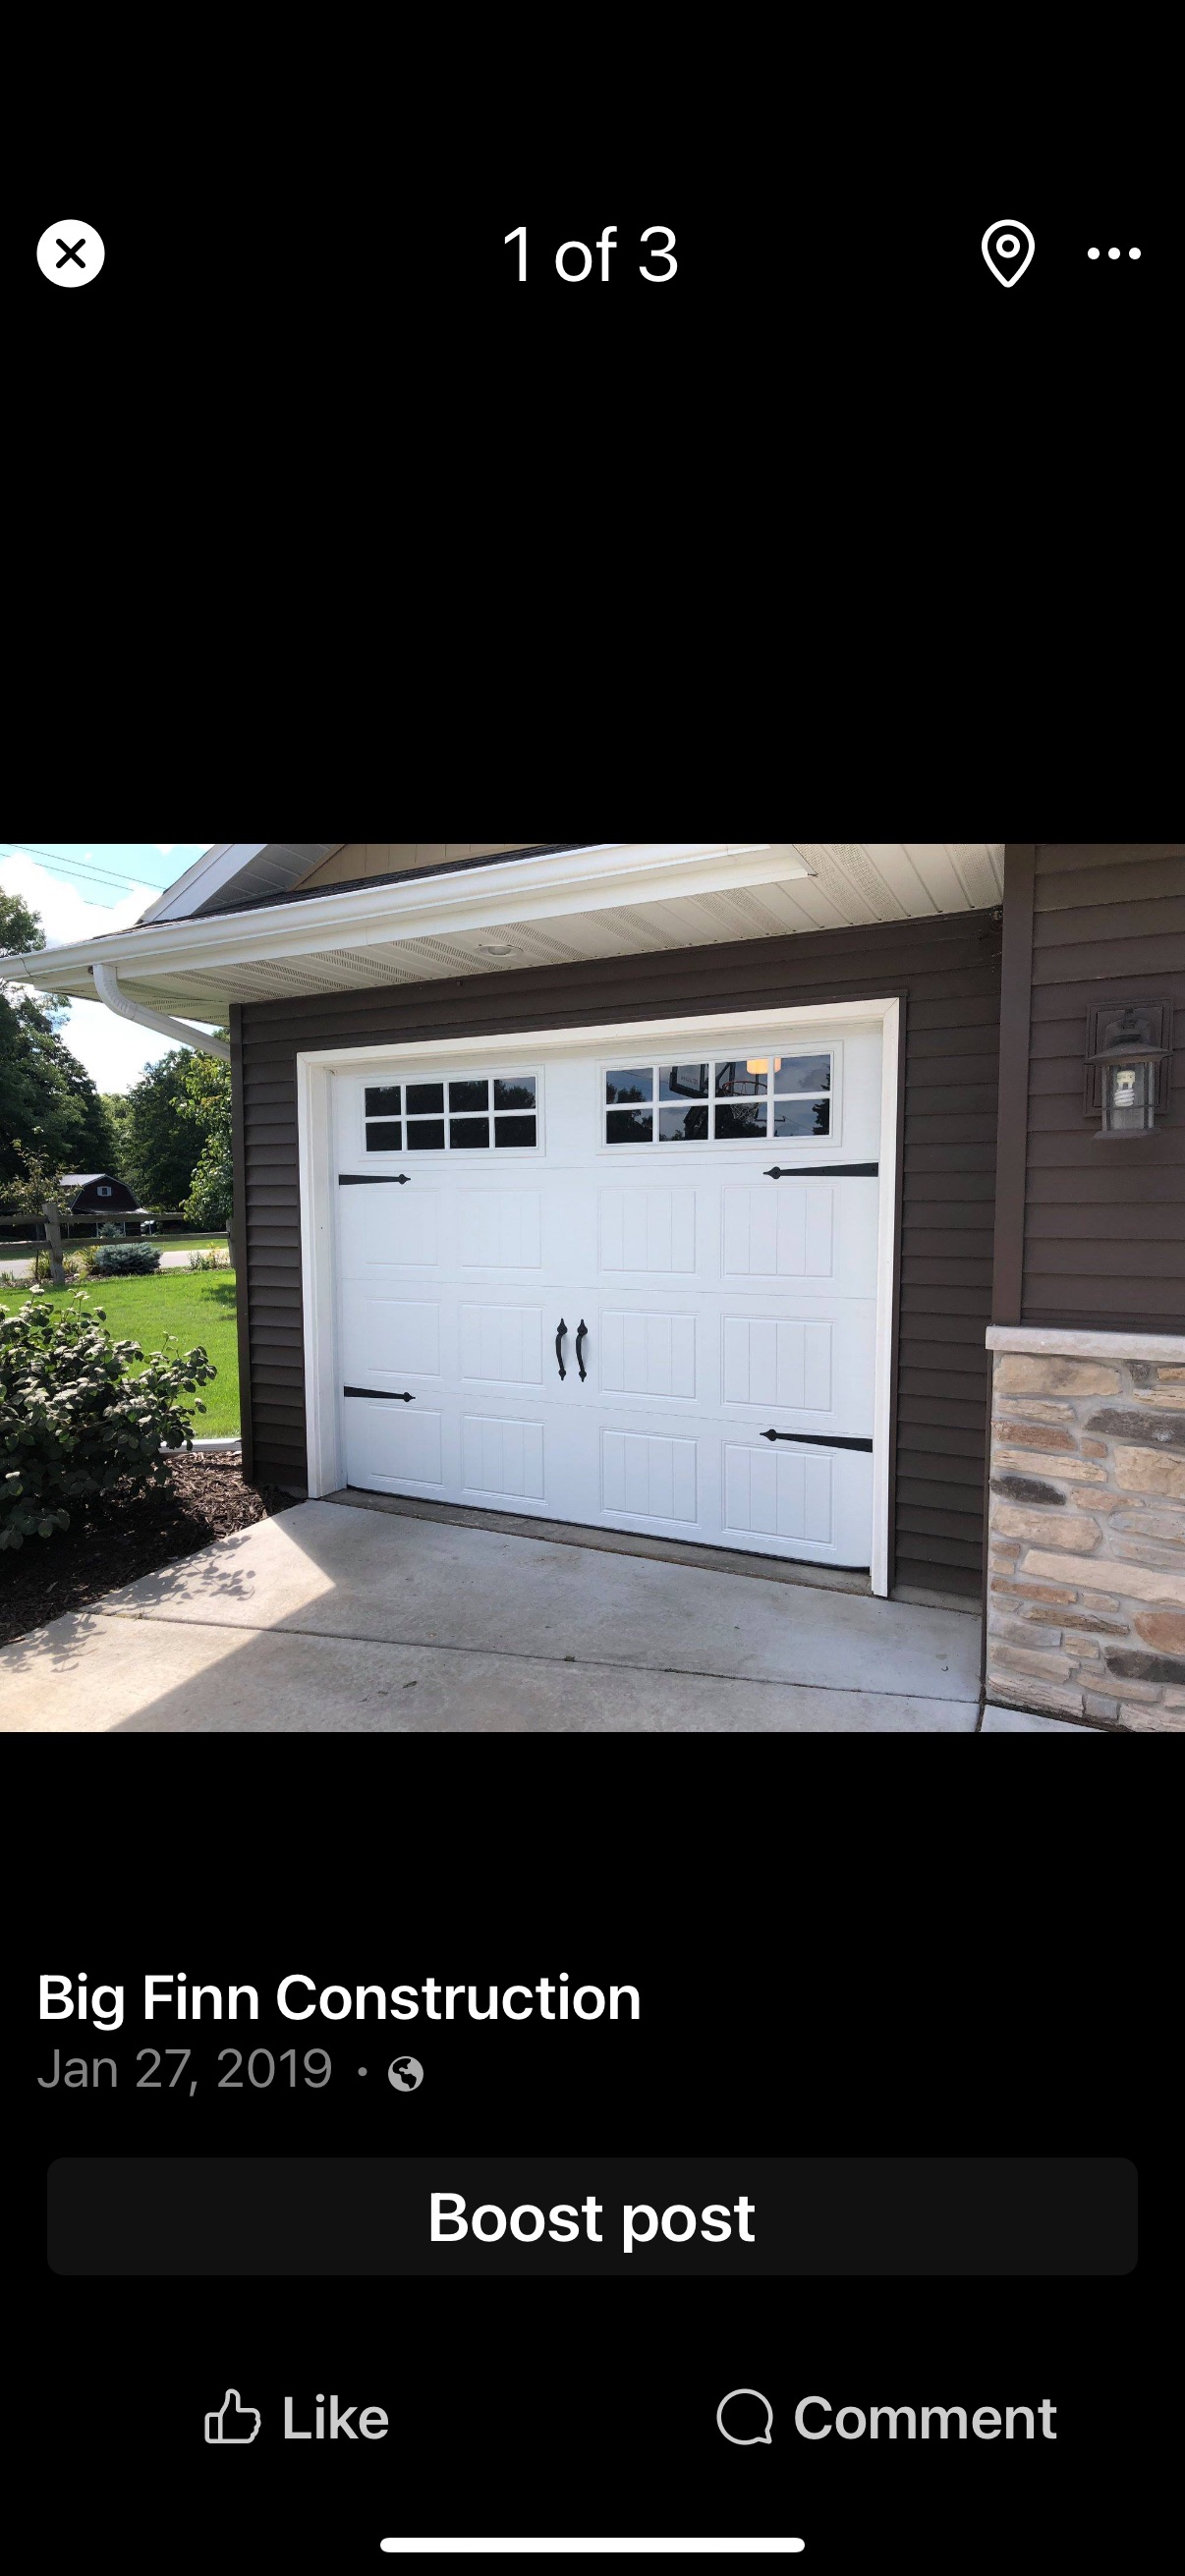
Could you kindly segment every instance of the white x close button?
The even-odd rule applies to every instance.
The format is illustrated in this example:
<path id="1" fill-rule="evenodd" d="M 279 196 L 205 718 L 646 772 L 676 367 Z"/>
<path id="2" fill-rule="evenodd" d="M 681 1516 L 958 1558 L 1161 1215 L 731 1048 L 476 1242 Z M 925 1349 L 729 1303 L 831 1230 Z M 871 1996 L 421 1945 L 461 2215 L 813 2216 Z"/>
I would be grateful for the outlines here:
<path id="1" fill-rule="evenodd" d="M 47 227 L 37 243 L 37 263 L 43 275 L 57 285 L 76 286 L 91 282 L 99 273 L 104 263 L 105 250 L 102 238 L 94 228 L 78 219 L 63 219 Z"/>

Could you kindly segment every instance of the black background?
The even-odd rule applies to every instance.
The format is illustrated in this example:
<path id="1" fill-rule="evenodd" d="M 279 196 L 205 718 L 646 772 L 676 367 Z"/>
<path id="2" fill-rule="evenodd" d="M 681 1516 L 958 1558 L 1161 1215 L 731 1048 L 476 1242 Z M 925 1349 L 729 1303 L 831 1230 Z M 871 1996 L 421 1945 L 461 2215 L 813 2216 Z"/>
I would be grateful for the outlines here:
<path id="1" fill-rule="evenodd" d="M 971 799 L 1028 824 L 1052 788 L 1095 835 L 1163 828 L 1155 787 L 1171 780 L 1181 486 L 1177 461 L 1177 316 L 1185 283 L 1185 216 L 1160 161 L 1125 176 L 1109 139 L 1064 156 L 1006 121 L 991 149 L 976 148 L 962 112 L 910 141 L 890 121 L 873 152 L 848 137 L 844 91 L 708 135 L 676 114 L 628 145 L 611 114 L 600 143 L 576 134 L 566 110 L 540 134 L 504 136 L 498 111 L 475 149 L 405 102 L 387 151 L 361 151 L 347 129 L 295 149 L 270 134 L 211 137 L 178 175 L 98 137 L 45 133 L 20 173 L 1 236 L 30 687 L 47 724 L 71 706 L 69 747 L 85 739 L 92 775 L 127 795 L 128 725 L 141 778 L 171 782 L 216 751 L 223 796 L 237 769 L 249 803 L 260 760 L 328 809 L 346 771 L 369 806 L 415 739 L 423 776 L 509 811 L 526 757 L 569 805 L 573 779 L 612 777 L 634 807 L 675 780 L 700 808 L 735 800 L 739 778 L 804 795 L 803 749 L 848 810 L 900 801 L 920 831 Z M 71 208 L 103 233 L 107 266 L 92 288 L 62 292 L 35 269 L 40 230 Z M 988 223 L 1013 214 L 1032 227 L 1038 249 L 1026 275 L 1007 292 L 979 250 Z M 561 239 L 595 240 L 612 220 L 620 245 L 608 285 L 554 274 Z M 645 285 L 638 275 L 638 236 L 660 220 L 676 232 L 676 279 Z M 76 688 L 78 619 L 95 670 L 95 713 Z M 531 265 L 524 288 L 503 236 L 526 221 Z"/>
<path id="2" fill-rule="evenodd" d="M 1054 1758 L 978 1747 L 964 1775 L 955 1749 L 856 1741 L 739 1750 L 745 1786 L 719 1779 L 719 1749 L 689 1744 L 677 1789 L 662 1745 L 597 1754 L 469 1739 L 462 1746 L 400 1745 L 398 1776 L 365 1748 L 318 1748 L 319 1785 L 273 1793 L 237 1776 L 246 1747 L 232 1743 L 219 1787 L 162 1792 L 156 1816 L 104 1828 L 59 1800 L 44 1891 L 21 1969 L 29 2316 L 50 2566 L 75 2564 L 77 2511 L 101 2512 L 127 2566 L 197 2565 L 364 2568 L 385 2531 L 776 2531 L 804 2536 L 807 2568 L 861 2570 L 892 2548 L 911 2569 L 1105 2567 L 1146 2557 L 1158 2473 L 1145 2357 L 1156 2337 L 1165 2259 L 1154 2156 L 1160 2076 L 1114 1922 L 1122 1881 L 1124 1774 L 1105 1800 L 1029 1767 Z M 107 2280 L 53 2277 L 42 2255 L 46 2164 L 61 2153 L 397 2153 L 398 2144 L 472 2154 L 1126 2154 L 1141 2168 L 1141 2255 L 1136 2273 L 1104 2280 Z M 336 2072 L 386 2062 L 356 2024 L 267 2027 L 274 1977 L 298 1968 L 320 1982 L 533 1981 L 564 1968 L 576 1979 L 641 1987 L 640 2023 L 398 2026 L 427 2073 L 415 2097 Z M 136 2094 L 123 2075 L 146 2035 L 134 2011 L 142 1974 L 164 1970 L 260 1986 L 259 2044 L 327 2045 L 336 2071 L 325 2093 Z M 791 2429 L 795 2404 L 812 2393 L 842 2404 L 1057 2405 L 1057 2443 L 802 2442 Z M 35 2023 L 35 1974 L 82 1970 L 128 1987 L 124 2028 L 78 2045 L 121 2062 L 118 2094 L 36 2090 L 62 2029 Z M 317 2393 L 388 2410 L 386 2442 L 284 2444 L 277 2436 L 286 2394 L 307 2410 Z M 730 2448 L 715 2430 L 716 2404 L 735 2385 L 764 2389 L 776 2411 L 771 2447 Z M 206 2447 L 202 2419 L 231 2385 L 265 2417 L 258 2443 L 238 2451 Z M 68 2427 L 72 2513 L 60 2526 L 52 2459 Z M 1144 1888 L 1141 1942 L 1158 1943 L 1154 1891 Z M 159 2023 L 154 2045 L 198 2038 Z M 203 2061 L 228 2034 L 203 2025 Z"/>

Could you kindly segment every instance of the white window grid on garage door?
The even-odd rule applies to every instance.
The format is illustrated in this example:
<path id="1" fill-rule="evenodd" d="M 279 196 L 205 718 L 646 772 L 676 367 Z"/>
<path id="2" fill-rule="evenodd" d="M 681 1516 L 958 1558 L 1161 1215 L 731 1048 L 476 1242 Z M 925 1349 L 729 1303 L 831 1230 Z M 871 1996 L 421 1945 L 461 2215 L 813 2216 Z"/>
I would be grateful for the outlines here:
<path id="1" fill-rule="evenodd" d="M 634 1147 L 654 1151 L 677 1143 L 835 1146 L 841 1137 L 841 1045 L 796 1046 L 783 1037 L 749 1042 L 743 1048 L 685 1056 L 676 1064 L 652 1051 L 603 1060 L 599 1068 L 601 1145 L 619 1153 Z"/>
<path id="2" fill-rule="evenodd" d="M 543 1083 L 540 1068 L 496 1072 L 454 1067 L 378 1078 L 362 1087 L 362 1140 L 367 1156 L 425 1151 L 435 1153 L 539 1149 L 542 1144 Z"/>

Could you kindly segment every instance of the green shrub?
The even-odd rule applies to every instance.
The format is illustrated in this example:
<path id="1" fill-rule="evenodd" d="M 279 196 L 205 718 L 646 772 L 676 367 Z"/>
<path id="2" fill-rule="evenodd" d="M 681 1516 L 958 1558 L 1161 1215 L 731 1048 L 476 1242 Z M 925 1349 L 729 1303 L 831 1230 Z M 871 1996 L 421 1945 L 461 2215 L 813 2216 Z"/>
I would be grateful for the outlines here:
<path id="1" fill-rule="evenodd" d="M 154 1246 L 138 1242 L 111 1244 L 101 1242 L 93 1249 L 89 1273 L 94 1276 L 123 1276 L 148 1274 L 159 1270 L 160 1252 Z"/>
<path id="2" fill-rule="evenodd" d="M 52 1264 L 49 1252 L 42 1247 L 34 1253 L 33 1266 L 33 1280 L 46 1285 L 52 1280 Z M 68 1283 L 78 1277 L 80 1269 L 79 1259 L 75 1254 L 65 1253 L 63 1257 L 63 1269 L 65 1278 Z"/>
<path id="3" fill-rule="evenodd" d="M 102 1307 L 92 1309 L 83 1290 L 64 1301 L 46 1299 L 36 1290 L 17 1313 L 0 1312 L 0 1549 L 19 1547 L 33 1534 L 46 1538 L 70 1525 L 69 1504 L 100 1494 L 128 1479 L 141 1486 L 169 1481 L 168 1450 L 192 1446 L 191 1415 L 207 1410 L 200 1399 L 188 1406 L 180 1400 L 217 1375 L 203 1348 L 172 1356 L 154 1352 L 140 1375 L 129 1375 L 129 1364 L 145 1357 L 139 1343 L 111 1339 Z"/>

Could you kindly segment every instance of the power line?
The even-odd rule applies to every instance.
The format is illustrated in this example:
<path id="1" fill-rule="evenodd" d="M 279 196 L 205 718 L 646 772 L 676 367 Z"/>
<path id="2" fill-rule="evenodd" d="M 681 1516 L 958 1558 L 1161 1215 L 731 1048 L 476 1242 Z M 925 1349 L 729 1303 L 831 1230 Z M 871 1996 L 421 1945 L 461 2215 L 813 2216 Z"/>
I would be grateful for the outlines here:
<path id="1" fill-rule="evenodd" d="M 130 877 L 122 873 L 99 868 L 85 862 L 64 859 L 58 853 L 41 849 L 36 845 L 23 842 L 17 844 L 0 844 L 8 855 L 26 854 L 48 860 L 55 867 L 81 876 L 84 880 L 120 884 L 131 890 L 158 893 L 164 889 L 151 886 L 149 879 Z"/>
<path id="2" fill-rule="evenodd" d="M 149 882 L 145 879 L 133 878 L 120 872 L 99 868 L 92 863 L 63 858 L 59 854 L 25 842 L 1 845 L 9 855 L 26 854 L 48 860 L 54 867 L 81 875 L 86 879 L 121 884 L 132 890 L 139 890 Z"/>

